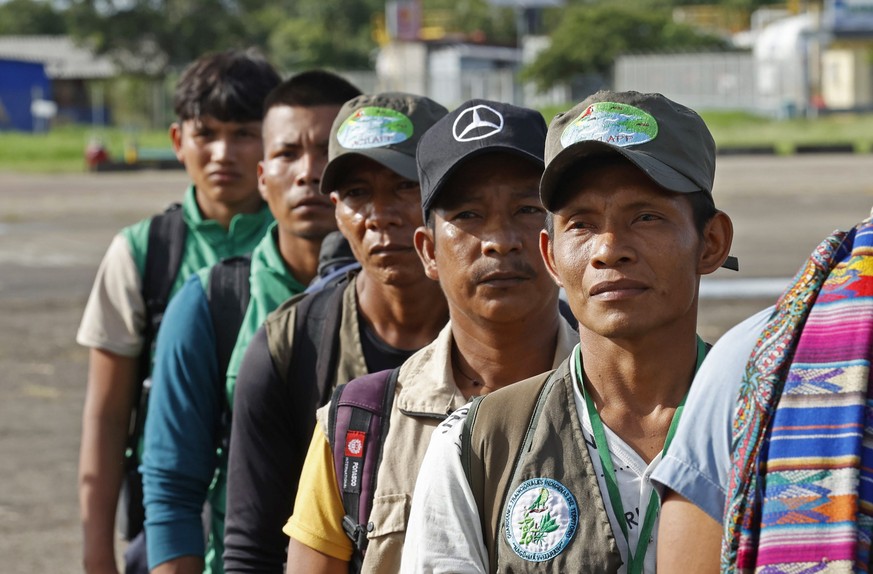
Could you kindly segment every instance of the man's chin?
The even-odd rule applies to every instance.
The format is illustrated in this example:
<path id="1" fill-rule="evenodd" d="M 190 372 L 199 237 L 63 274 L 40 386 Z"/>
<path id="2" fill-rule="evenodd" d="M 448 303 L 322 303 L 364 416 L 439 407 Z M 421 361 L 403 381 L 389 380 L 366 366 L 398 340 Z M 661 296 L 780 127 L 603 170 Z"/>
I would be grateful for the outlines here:
<path id="1" fill-rule="evenodd" d="M 386 263 L 382 262 L 378 263 L 369 262 L 366 268 L 367 273 L 382 284 L 396 287 L 400 287 L 417 284 L 426 277 L 424 270 L 419 261 L 416 261 L 418 268 L 409 263 L 404 264 L 400 263 Z"/>

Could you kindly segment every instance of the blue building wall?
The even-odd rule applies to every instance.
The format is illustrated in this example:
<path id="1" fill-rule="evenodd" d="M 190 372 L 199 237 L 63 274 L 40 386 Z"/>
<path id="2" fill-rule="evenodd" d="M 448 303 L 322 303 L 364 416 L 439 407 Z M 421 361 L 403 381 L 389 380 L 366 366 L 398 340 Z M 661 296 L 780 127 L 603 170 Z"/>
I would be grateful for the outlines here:
<path id="1" fill-rule="evenodd" d="M 31 113 L 31 101 L 37 97 L 44 99 L 51 99 L 51 83 L 45 73 L 43 64 L 16 60 L 0 59 L 0 130 L 7 129 L 12 129 L 24 131 L 34 131 L 35 127 L 34 119 Z"/>

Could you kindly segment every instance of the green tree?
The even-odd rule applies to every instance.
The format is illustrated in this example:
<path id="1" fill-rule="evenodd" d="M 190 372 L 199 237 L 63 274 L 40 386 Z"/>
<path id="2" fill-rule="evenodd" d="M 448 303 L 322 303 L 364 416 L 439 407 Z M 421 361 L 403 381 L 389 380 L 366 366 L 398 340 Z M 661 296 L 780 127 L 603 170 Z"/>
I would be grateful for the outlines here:
<path id="1" fill-rule="evenodd" d="M 286 9 L 284 18 L 272 21 L 276 24 L 269 34 L 268 42 L 269 50 L 276 64 L 285 69 L 299 69 L 316 66 L 325 66 L 337 69 L 372 69 L 372 58 L 376 45 L 372 28 L 374 17 L 384 11 L 384 0 L 357 0 L 353 2 L 346 0 L 299 0 Z M 276 8 L 271 7 L 266 10 L 275 14 Z"/>
<path id="2" fill-rule="evenodd" d="M 608 77 L 617 56 L 627 53 L 678 51 L 689 51 L 727 48 L 726 39 L 699 32 L 690 26 L 673 22 L 669 9 L 655 6 L 645 7 L 639 3 L 627 4 L 574 5 L 561 10 L 558 23 L 550 36 L 552 41 L 551 45 L 523 70 L 523 77 L 536 83 L 540 89 L 547 89 L 581 74 L 598 74 Z"/>
<path id="3" fill-rule="evenodd" d="M 38 0 L 10 0 L 0 5 L 0 35 L 60 35 L 67 33 L 67 27 L 64 15 L 53 7 L 51 3 Z"/>
<path id="4" fill-rule="evenodd" d="M 90 41 L 100 53 L 106 53 L 114 57 L 127 71 L 158 75 L 163 73 L 169 67 L 180 67 L 206 52 L 236 47 L 246 47 L 251 44 L 245 24 L 250 19 L 249 6 L 243 0 L 71 0 L 68 15 L 71 30 L 76 37 Z"/>

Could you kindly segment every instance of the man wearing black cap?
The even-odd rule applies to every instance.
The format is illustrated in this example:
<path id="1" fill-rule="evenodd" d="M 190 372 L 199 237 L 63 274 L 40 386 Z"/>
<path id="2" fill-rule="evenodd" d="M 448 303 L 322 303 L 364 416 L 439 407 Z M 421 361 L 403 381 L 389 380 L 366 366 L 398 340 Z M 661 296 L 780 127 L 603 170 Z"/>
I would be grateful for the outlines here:
<path id="1" fill-rule="evenodd" d="M 549 214 L 539 242 L 542 255 L 554 280 L 566 290 L 568 301 L 579 322 L 579 344 L 556 371 L 517 383 L 473 402 L 464 423 L 434 433 L 417 482 L 403 558 L 403 572 L 655 572 L 654 543 L 659 502 L 647 478 L 669 443 L 672 425 L 707 346 L 695 335 L 699 278 L 725 263 L 733 234 L 730 219 L 714 207 L 711 194 L 715 168 L 715 146 L 707 127 L 696 113 L 657 94 L 599 92 L 553 120 L 548 131 L 540 196 Z"/>
<path id="2" fill-rule="evenodd" d="M 542 172 L 546 125 L 537 111 L 490 101 L 471 100 L 435 124 L 422 138 L 417 153 L 425 225 L 415 232 L 415 245 L 428 276 L 440 284 L 449 304 L 450 321 L 435 341 L 408 359 L 398 371 L 387 428 L 372 496 L 372 509 L 364 520 L 366 541 L 357 547 L 343 529 L 349 511 L 343 504 L 353 487 L 334 469 L 334 452 L 351 449 L 346 436 L 360 441 L 362 434 L 335 432 L 340 417 L 329 406 L 319 411 L 319 423 L 304 467 L 294 513 L 285 529 L 292 538 L 288 555 L 289 572 L 349 572 L 349 560 L 363 572 L 399 572 L 406 518 L 417 472 L 431 433 L 447 415 L 459 416 L 470 397 L 484 394 L 518 380 L 554 368 L 568 355 L 577 336 L 558 312 L 558 293 L 539 254 L 538 239 L 545 215 L 536 190 Z M 368 382 L 358 378 L 343 389 L 343 396 Z M 339 439 L 331 449 L 330 435 Z"/>
<path id="3" fill-rule="evenodd" d="M 446 108 L 427 98 L 397 92 L 357 96 L 343 105 L 331 127 L 327 152 L 329 160 L 320 178 L 320 191 L 331 196 L 338 225 L 363 269 L 352 277 L 303 298 L 292 298 L 272 313 L 250 343 L 239 371 L 233 407 L 233 430 L 230 441 L 224 563 L 226 572 L 282 572 L 288 538 L 280 530 L 292 510 L 296 485 L 315 422 L 315 409 L 328 401 L 333 386 L 374 371 L 398 366 L 418 349 L 433 341 L 447 320 L 446 302 L 438 286 L 426 277 L 414 249 L 413 234 L 422 221 L 415 157 L 416 144 L 428 128 L 447 113 Z"/>

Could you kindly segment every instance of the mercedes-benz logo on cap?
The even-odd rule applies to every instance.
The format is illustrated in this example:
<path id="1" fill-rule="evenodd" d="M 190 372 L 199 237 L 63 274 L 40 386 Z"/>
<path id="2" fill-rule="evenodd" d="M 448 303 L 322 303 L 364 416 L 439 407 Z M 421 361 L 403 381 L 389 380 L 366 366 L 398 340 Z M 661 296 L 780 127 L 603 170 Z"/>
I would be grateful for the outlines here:
<path id="1" fill-rule="evenodd" d="M 503 129 L 504 121 L 502 114 L 487 105 L 480 104 L 464 110 L 455 120 L 453 126 L 453 136 L 456 141 L 465 142 L 483 139 L 499 133 Z"/>

